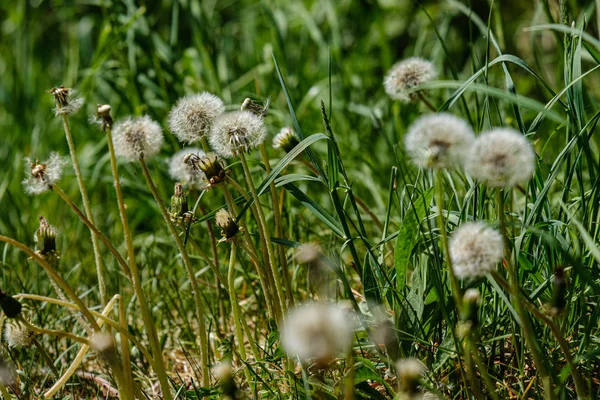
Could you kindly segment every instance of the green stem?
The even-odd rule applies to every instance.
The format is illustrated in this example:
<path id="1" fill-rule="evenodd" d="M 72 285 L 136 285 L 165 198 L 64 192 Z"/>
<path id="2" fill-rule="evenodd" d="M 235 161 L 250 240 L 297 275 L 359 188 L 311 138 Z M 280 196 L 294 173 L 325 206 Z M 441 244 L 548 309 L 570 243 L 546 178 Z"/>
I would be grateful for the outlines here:
<path id="1" fill-rule="evenodd" d="M 150 174 L 143 156 L 139 161 L 144 175 L 150 190 L 156 202 L 168 228 L 182 256 L 184 264 L 192 289 L 192 293 L 194 298 L 199 329 L 199 337 L 201 349 L 203 387 L 209 387 L 210 383 L 209 358 L 208 349 L 208 339 L 204 317 L 202 301 L 199 287 L 191 260 L 187 251 L 174 225 L 171 220 L 168 212 L 161 200 Z"/>
<path id="2" fill-rule="evenodd" d="M 65 134 L 67 141 L 72 161 L 83 202 L 85 214 L 92 224 L 95 224 L 92 212 L 91 211 L 91 205 L 76 154 L 74 142 L 69 123 L 67 114 L 62 113 L 62 117 Z M 99 289 L 102 303 L 104 305 L 108 302 L 107 295 L 106 286 L 104 278 L 105 272 L 99 248 L 98 236 L 94 230 L 90 229 L 95 261 L 97 272 Z"/>
<path id="3" fill-rule="evenodd" d="M 287 259 L 285 252 L 285 246 L 282 244 L 278 244 L 277 247 L 278 248 L 279 260 L 281 266 L 284 286 L 286 290 L 287 296 L 286 300 L 292 308 L 294 304 L 294 302 L 292 294 L 291 281 L 288 270 Z M 281 212 L 280 205 L 278 199 L 276 186 L 274 181 L 271 181 L 270 188 L 275 226 L 275 235 L 279 238 L 283 238 L 283 234 Z M 271 173 L 271 167 L 264 143 L 261 143 L 260 148 L 261 156 L 266 169 L 267 174 Z"/>
<path id="4" fill-rule="evenodd" d="M 59 377 L 60 376 L 59 372 L 54 364 L 54 363 L 47 352 L 35 337 L 33 335 L 32 340 L 34 344 L 40 353 L 45 362 L 48 366 L 52 372 L 55 377 Z"/>
<path id="5" fill-rule="evenodd" d="M 484 362 L 479 353 L 479 350 L 477 345 L 478 341 L 478 335 L 474 332 L 469 332 L 467 338 L 476 366 L 484 380 L 489 396 L 494 400 L 499 400 L 494 383 L 491 379 L 487 370 Z M 471 329 L 477 329 L 476 327 Z"/>
<path id="6" fill-rule="evenodd" d="M 244 153 L 240 151 L 239 155 L 244 171 L 244 173 L 247 183 L 250 188 L 251 194 L 257 207 L 259 232 L 264 243 L 268 254 L 268 263 L 266 263 L 269 270 L 273 277 L 276 289 L 276 293 L 278 298 L 282 316 L 286 313 L 286 304 L 280 276 L 276 269 L 277 264 L 276 264 L 271 244 L 271 237 L 262 208 L 260 205 L 259 198 L 256 189 L 252 180 L 252 176 L 245 157 Z"/>
<path id="7" fill-rule="evenodd" d="M 37 327 L 29 323 L 26 319 L 21 316 L 19 319 L 19 322 L 24 324 L 26 328 L 30 330 L 35 333 L 43 335 L 55 336 L 61 338 L 69 339 L 86 345 L 91 345 L 88 339 L 82 337 L 68 332 L 56 330 L 51 330 L 43 328 Z"/>
<path id="8" fill-rule="evenodd" d="M 213 262 L 204 251 L 198 242 L 191 237 L 187 238 L 197 251 L 198 255 L 206 262 L 217 278 L 220 284 L 227 288 L 227 280 L 223 274 L 219 271 L 217 266 Z"/>
<path id="9" fill-rule="evenodd" d="M 162 355 L 162 349 L 159 342 L 155 322 L 142 285 L 142 278 L 135 259 L 135 251 L 133 239 L 126 212 L 126 207 L 120 181 L 111 128 L 107 127 L 106 131 L 111 163 L 111 167 L 117 200 L 120 218 L 122 223 L 127 252 L 128 262 L 131 278 L 135 294 L 139 302 L 140 306 L 141 315 L 145 325 L 149 339 L 149 343 L 156 366 L 155 368 L 160 385 L 165 398 L 170 398 L 171 394 L 170 385 Z M 125 371 L 125 376 L 127 380 L 127 371 Z"/>
<path id="10" fill-rule="evenodd" d="M 89 310 L 71 287 L 52 267 L 46 260 L 34 251 L 23 244 L 11 238 L 1 235 L 0 236 L 0 241 L 10 244 L 18 248 L 27 254 L 37 262 L 46 272 L 64 291 L 66 295 L 73 300 L 73 301 L 91 325 L 94 331 L 99 331 L 100 329 Z"/>
<path id="11" fill-rule="evenodd" d="M 112 244 L 98 229 L 83 213 L 73 202 L 66 194 L 58 185 L 54 184 L 52 187 L 52 190 L 59 195 L 64 202 L 65 202 L 90 230 L 94 231 L 98 238 L 100 238 L 107 248 L 115 257 L 117 261 L 125 272 L 127 276 L 131 278 L 131 272 L 127 264 L 118 251 L 114 247 Z"/>
<path id="12" fill-rule="evenodd" d="M 521 302 L 520 294 L 521 288 L 519 283 L 515 265 L 511 262 L 511 256 L 510 243 L 507 234 L 504 209 L 504 198 L 502 188 L 496 188 L 496 192 L 497 215 L 499 222 L 499 228 L 504 240 L 504 245 L 505 259 L 508 266 L 509 280 L 511 289 L 510 291 L 513 305 L 521 323 L 520 324 L 526 341 L 534 359 L 539 374 L 543 384 L 545 398 L 549 400 L 553 398 L 552 386 L 551 379 L 533 331 L 529 318 L 524 311 Z"/>

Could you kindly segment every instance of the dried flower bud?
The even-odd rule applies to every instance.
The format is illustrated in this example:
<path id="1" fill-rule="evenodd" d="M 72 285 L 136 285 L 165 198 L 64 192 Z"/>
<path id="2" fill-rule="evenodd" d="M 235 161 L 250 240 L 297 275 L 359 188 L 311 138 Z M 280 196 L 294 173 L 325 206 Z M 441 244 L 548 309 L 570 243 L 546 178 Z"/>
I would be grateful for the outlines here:
<path id="1" fill-rule="evenodd" d="M 217 155 L 213 153 L 210 153 L 202 157 L 199 154 L 189 153 L 184 158 L 184 163 L 193 168 L 194 170 L 203 172 L 208 182 L 207 188 L 213 187 L 219 184 L 225 180 L 227 171 L 224 168 Z"/>
<path id="2" fill-rule="evenodd" d="M 4 337 L 7 343 L 10 348 L 27 348 L 32 345 L 35 333 L 29 329 L 24 324 L 17 320 L 10 320 L 5 324 Z"/>
<path id="3" fill-rule="evenodd" d="M 283 127 L 279 132 L 273 139 L 272 143 L 274 148 L 278 149 L 279 148 L 283 149 L 287 153 L 294 149 L 300 142 L 298 137 L 292 128 L 288 127 Z"/>
<path id="4" fill-rule="evenodd" d="M 5 314 L 7 318 L 17 318 L 20 314 L 22 310 L 22 306 L 18 300 L 0 291 L 0 307 Z"/>
<path id="5" fill-rule="evenodd" d="M 22 183 L 27 193 L 35 195 L 51 190 L 53 184 L 54 184 L 61 178 L 65 161 L 56 153 L 51 153 L 49 159 L 43 163 L 40 163 L 37 159 L 35 162 L 28 158 L 25 159 L 26 164 L 30 169 L 30 176 L 26 179 L 22 181 Z"/>
<path id="6" fill-rule="evenodd" d="M 242 111 L 245 110 L 249 111 L 258 116 L 263 118 L 267 116 L 270 105 L 270 98 L 268 98 L 262 106 L 257 102 L 247 97 L 242 104 L 241 109 Z"/>
<path id="7" fill-rule="evenodd" d="M 171 205 L 170 216 L 172 221 L 177 224 L 181 225 L 189 222 L 192 217 L 192 215 L 189 210 L 187 196 L 183 189 L 182 183 L 176 183 L 174 187 L 174 194 L 171 198 Z"/>
<path id="8" fill-rule="evenodd" d="M 259 146 L 266 139 L 267 131 L 263 119 L 249 111 L 235 111 L 223 114 L 215 119 L 209 137 L 209 142 L 216 153 L 223 157 L 228 158 L 236 156 L 241 152 L 247 152 Z"/>
<path id="9" fill-rule="evenodd" d="M 56 249 L 56 241 L 57 231 L 55 227 L 51 226 L 43 216 L 39 216 L 40 225 L 34 234 L 34 241 L 36 244 L 36 253 L 47 260 L 51 264 L 55 264 L 59 258 L 59 254 Z"/>
<path id="10" fill-rule="evenodd" d="M 218 227 L 221 228 L 221 233 L 225 240 L 229 241 L 241 230 L 235 220 L 228 211 L 224 209 L 220 209 L 215 216 L 215 221 Z"/>
<path id="11" fill-rule="evenodd" d="M 103 105 L 99 104 L 97 107 L 96 118 L 100 125 L 102 131 L 106 131 L 107 128 L 112 128 L 113 122 L 114 122 L 110 114 L 111 110 L 111 106 L 107 104 Z"/>
<path id="12" fill-rule="evenodd" d="M 70 88 L 66 88 L 62 85 L 59 87 L 54 87 L 47 92 L 53 95 L 57 105 L 55 109 L 55 113 L 56 115 L 76 113 L 80 109 L 84 102 L 84 98 L 76 97 L 76 92 Z"/>
<path id="13" fill-rule="evenodd" d="M 470 322 L 475 327 L 478 323 L 478 315 L 479 309 L 481 302 L 481 296 L 480 291 L 476 289 L 471 288 L 466 290 L 463 296 L 462 303 L 462 307 L 461 320 Z"/>
<path id="14" fill-rule="evenodd" d="M 397 374 L 400 380 L 401 393 L 410 395 L 419 393 L 419 385 L 420 381 L 424 375 L 426 370 L 425 366 L 419 360 L 412 358 L 408 358 L 399 360 L 396 365 Z"/>

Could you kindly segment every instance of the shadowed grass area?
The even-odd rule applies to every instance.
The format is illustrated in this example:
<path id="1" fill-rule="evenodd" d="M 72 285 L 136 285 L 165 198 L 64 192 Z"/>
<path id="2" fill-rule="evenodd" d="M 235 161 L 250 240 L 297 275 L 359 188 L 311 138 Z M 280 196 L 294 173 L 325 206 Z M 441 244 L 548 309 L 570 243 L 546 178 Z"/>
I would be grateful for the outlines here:
<path id="1" fill-rule="evenodd" d="M 103 312 L 89 229 L 53 190 L 29 197 L 20 183 L 32 172 L 23 158 L 44 161 L 54 150 L 67 158 L 69 151 L 50 89 L 62 84 L 86 99 L 82 110 L 68 117 L 96 225 L 130 266 L 105 133 L 90 121 L 100 104 L 110 104 L 114 120 L 147 114 L 164 128 L 164 143 L 158 155 L 145 161 L 159 197 L 168 209 L 175 182 L 169 175 L 168 160 L 184 147 L 168 129 L 168 113 L 180 97 L 206 90 L 221 97 L 228 111 L 238 110 L 247 97 L 262 105 L 270 98 L 264 158 L 259 150 L 225 161 L 227 192 L 218 183 L 210 190 L 185 189 L 194 218 L 180 216 L 178 230 L 201 288 L 195 300 L 182 255 L 166 227 L 139 163 L 117 163 L 142 289 L 147 297 L 173 394 L 179 398 L 219 398 L 228 387 L 226 380 L 202 372 L 233 356 L 235 384 L 247 398 L 352 398 L 409 398 L 398 387 L 395 360 L 415 357 L 428 368 L 420 385 L 443 398 L 510 398 L 597 398 L 600 394 L 599 312 L 597 304 L 600 293 L 600 140 L 597 132 L 600 47 L 598 1 L 371 1 L 348 0 L 286 1 L 97 1 L 66 3 L 58 1 L 19 2 L 0 4 L 0 154 L 4 167 L 0 179 L 0 234 L 34 248 L 39 214 L 57 228 L 58 273 L 93 312 Z M 432 113 L 423 101 L 405 104 L 387 97 L 382 80 L 394 63 L 414 55 L 432 61 L 440 77 L 411 90 L 425 97 L 432 108 L 462 117 L 478 135 L 496 126 L 520 130 L 536 151 L 536 171 L 531 181 L 502 192 L 504 206 L 499 211 L 497 194 L 462 170 L 439 172 L 413 166 L 402 143 L 408 128 L 419 116 Z M 457 332 L 461 317 L 452 294 L 443 236 L 469 220 L 485 221 L 497 229 L 505 219 L 509 249 L 494 275 L 459 282 L 461 292 L 476 287 L 482 295 L 472 342 Z M 334 300 L 359 315 L 351 356 L 339 354 L 325 370 L 314 363 L 300 364 L 279 345 L 282 309 L 311 300 Z M 101 242 L 108 297 L 121 295 L 109 317 L 127 327 L 124 332 L 112 325 L 119 361 L 132 371 L 134 396 L 160 396 L 155 364 L 135 345 L 124 343 L 125 331 L 153 354 L 151 333 L 128 275 Z M 46 355 L 63 375 L 81 347 L 76 341 L 39 334 L 39 346 L 14 349 L 3 339 L 2 358 L 19 373 L 16 383 L 6 385 L 12 396 L 36 399 L 58 380 L 44 360 Z M 49 278 L 30 256 L 3 242 L 0 246 L 0 289 L 10 295 L 29 294 L 59 299 Z M 119 373 L 92 351 L 58 396 L 76 398 L 115 396 Z M 79 314 L 46 299 L 22 299 L 33 325 L 89 337 Z M 543 380 L 511 296 L 519 296 L 548 371 L 551 389 L 544 394 Z M 242 227 L 238 238 L 250 248 L 224 241 L 213 215 L 227 207 Z M 67 164 L 59 186 L 80 210 L 83 205 L 72 165 Z M 272 137 L 285 126 L 293 127 L 301 142 L 289 153 L 271 146 Z M 307 261 L 293 257 L 302 244 L 318 245 L 318 256 Z M 199 317 L 206 324 L 209 365 L 202 365 Z M 513 264 L 520 295 L 503 285 Z M 242 318 L 234 318 L 230 299 L 232 286 Z M 243 172 L 246 160 L 260 204 Z"/>

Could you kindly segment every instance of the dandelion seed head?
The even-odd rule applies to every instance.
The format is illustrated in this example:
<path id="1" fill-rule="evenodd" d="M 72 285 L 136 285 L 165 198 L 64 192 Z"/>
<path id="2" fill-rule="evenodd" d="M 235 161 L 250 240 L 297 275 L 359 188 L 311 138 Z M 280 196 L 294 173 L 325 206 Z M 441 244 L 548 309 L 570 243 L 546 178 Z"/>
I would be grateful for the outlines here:
<path id="1" fill-rule="evenodd" d="M 384 80 L 384 87 L 387 94 L 393 99 L 407 103 L 415 101 L 417 97 L 417 93 L 405 93 L 409 90 L 421 84 L 431 81 L 437 77 L 437 72 L 433 64 L 429 61 L 419 57 L 413 57 L 401 61 L 392 66 L 388 72 Z"/>
<path id="2" fill-rule="evenodd" d="M 169 128 L 174 135 L 183 143 L 193 143 L 198 141 L 207 135 L 215 118 L 222 114 L 225 110 L 224 102 L 218 97 L 206 91 L 201 93 L 187 96 L 180 98 L 169 114 L 168 121 Z"/>
<path id="3" fill-rule="evenodd" d="M 214 151 L 221 156 L 227 158 L 233 157 L 237 155 L 241 152 L 247 152 L 262 144 L 266 137 L 267 130 L 262 118 L 249 111 L 235 111 L 233 112 L 225 113 L 215 119 L 209 137 L 209 141 Z"/>
<path id="4" fill-rule="evenodd" d="M 299 139 L 294 130 L 290 127 L 284 127 L 275 135 L 272 141 L 273 148 L 279 149 L 279 148 L 283 149 L 288 154 L 296 145 L 300 143 Z"/>
<path id="5" fill-rule="evenodd" d="M 186 158 L 191 154 L 196 155 L 199 159 L 205 156 L 204 151 L 198 148 L 192 147 L 190 148 L 186 148 L 174 154 L 169 161 L 169 173 L 171 178 L 186 185 L 187 187 L 198 190 L 202 190 L 206 188 L 207 184 L 207 180 L 206 176 L 202 170 L 198 168 L 194 168 L 192 164 L 186 162 Z"/>
<path id="6" fill-rule="evenodd" d="M 153 156 L 159 152 L 163 142 L 163 134 L 160 125 L 148 116 L 141 117 L 129 117 L 116 123 L 113 129 L 113 141 L 116 154 L 123 157 L 129 161 L 135 161 L 141 158 Z"/>
<path id="7" fill-rule="evenodd" d="M 532 178 L 535 171 L 535 153 L 532 146 L 526 138 L 516 130 L 507 128 L 496 128 L 482 134 L 474 141 L 473 146 L 467 158 L 466 167 L 471 176 L 483 182 L 489 187 L 513 187 Z"/>
<path id="8" fill-rule="evenodd" d="M 33 343 L 34 332 L 28 329 L 24 324 L 19 321 L 7 321 L 5 324 L 4 337 L 7 343 L 10 348 L 26 348 L 32 345 Z"/>
<path id="9" fill-rule="evenodd" d="M 463 119 L 447 113 L 437 113 L 421 117 L 412 124 L 404 138 L 405 149 L 413 162 L 420 167 L 429 168 L 459 168 L 475 138 L 473 131 Z"/>
<path id="10" fill-rule="evenodd" d="M 295 308 L 289 312 L 283 323 L 281 334 L 282 346 L 290 356 L 297 356 L 303 363 L 313 359 L 319 365 L 325 365 L 335 357 L 341 353 L 348 351 L 352 343 L 354 326 L 354 322 L 351 313 L 333 304 L 310 303 Z"/>
<path id="11" fill-rule="evenodd" d="M 497 263 L 501 261 L 504 252 L 502 235 L 496 230 L 480 222 L 468 222 L 460 226 L 452 235 L 450 242 L 450 254 L 455 275 L 460 279 L 481 277 L 491 271 L 495 270 Z"/>
<path id="12" fill-rule="evenodd" d="M 29 176 L 21 182 L 28 194 L 35 195 L 45 192 L 51 189 L 52 185 L 62 178 L 63 168 L 66 163 L 57 153 L 53 152 L 47 161 L 40 163 L 39 161 L 28 158 L 25 158 L 26 168 L 29 168 L 30 172 Z"/>
<path id="13" fill-rule="evenodd" d="M 53 95 L 57 105 L 55 109 L 55 115 L 69 114 L 73 114 L 80 110 L 85 100 L 81 97 L 77 97 L 77 94 L 75 90 L 70 88 L 66 88 L 61 85 L 60 87 L 56 87 L 49 90 L 48 92 Z"/>

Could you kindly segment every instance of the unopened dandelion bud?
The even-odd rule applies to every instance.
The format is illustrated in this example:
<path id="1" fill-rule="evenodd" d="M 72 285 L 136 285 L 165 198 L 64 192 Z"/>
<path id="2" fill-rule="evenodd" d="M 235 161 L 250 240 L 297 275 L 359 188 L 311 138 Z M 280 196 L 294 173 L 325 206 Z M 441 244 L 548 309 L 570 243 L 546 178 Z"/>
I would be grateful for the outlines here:
<path id="1" fill-rule="evenodd" d="M 296 147 L 300 142 L 298 137 L 292 128 L 288 127 L 283 127 L 279 132 L 273 139 L 272 143 L 274 148 L 279 149 L 279 148 L 283 149 L 287 154 Z"/>
<path id="2" fill-rule="evenodd" d="M 267 116 L 270 105 L 270 98 L 268 98 L 263 105 L 247 97 L 242 104 L 241 110 L 245 110 L 249 111 L 258 116 L 263 118 Z"/>
<path id="3" fill-rule="evenodd" d="M 470 322 L 475 327 L 478 323 L 478 315 L 479 309 L 481 302 L 481 295 L 479 290 L 471 288 L 466 290 L 463 296 L 462 303 L 462 307 L 461 320 Z"/>
<path id="4" fill-rule="evenodd" d="M 214 119 L 220 115 L 226 110 L 223 102 L 219 97 L 207 92 L 203 92 L 198 94 L 187 96 L 179 99 L 177 103 L 170 112 L 168 120 L 169 128 L 179 141 L 186 143 L 196 143 L 209 134 Z"/>
<path id="5" fill-rule="evenodd" d="M 480 222 L 472 222 L 461 225 L 452 235 L 449 248 L 452 265 L 455 275 L 461 279 L 482 277 L 489 272 L 495 270 L 496 266 L 502 259 L 504 252 L 503 238 L 498 231 Z"/>
<path id="6" fill-rule="evenodd" d="M 215 221 L 218 227 L 221 228 L 221 234 L 225 240 L 231 240 L 240 230 L 239 226 L 229 212 L 224 209 L 222 209 L 216 212 Z"/>
<path id="7" fill-rule="evenodd" d="M 114 121 L 113 120 L 110 114 L 111 110 L 111 106 L 107 104 L 101 105 L 100 103 L 97 107 L 96 118 L 100 123 L 101 130 L 104 131 L 112 127 Z"/>
<path id="8" fill-rule="evenodd" d="M 91 348 L 99 354 L 104 360 L 110 364 L 114 363 L 117 359 L 117 355 L 114 342 L 112 336 L 109 334 L 101 332 L 94 334 L 91 338 Z"/>
<path id="9" fill-rule="evenodd" d="M 26 325 L 21 322 L 17 320 L 11 320 L 6 323 L 5 322 L 4 337 L 7 343 L 10 348 L 26 348 L 30 347 L 33 343 L 35 333 L 29 329 Z"/>
<path id="10" fill-rule="evenodd" d="M 49 263 L 54 264 L 59 258 L 59 254 L 56 249 L 56 243 L 57 231 L 55 227 L 51 226 L 43 216 L 39 216 L 40 225 L 34 234 L 34 241 L 36 244 L 36 253 L 46 259 Z"/>
<path id="11" fill-rule="evenodd" d="M 475 135 L 465 120 L 448 113 L 437 113 L 421 117 L 412 124 L 404 138 L 404 142 L 406 150 L 413 163 L 420 167 L 427 168 L 458 168 L 462 167 L 465 157 L 475 139 Z"/>
<path id="12" fill-rule="evenodd" d="M 466 169 L 472 177 L 481 181 L 489 187 L 514 187 L 531 179 L 535 171 L 535 153 L 531 144 L 520 132 L 509 128 L 495 128 L 481 135 L 475 140 L 466 160 Z"/>
<path id="13" fill-rule="evenodd" d="M 209 135 L 209 142 L 216 153 L 225 158 L 230 158 L 238 155 L 244 152 L 248 152 L 262 144 L 266 137 L 267 133 L 266 127 L 262 118 L 249 111 L 248 110 L 225 113 L 215 119 Z"/>
<path id="14" fill-rule="evenodd" d="M 208 183 L 208 188 L 214 187 L 224 181 L 226 177 L 226 171 L 223 166 L 217 155 L 213 153 L 210 153 L 204 156 L 200 156 L 199 154 L 189 153 L 184 158 L 184 163 L 199 172 L 203 173 Z"/>
<path id="15" fill-rule="evenodd" d="M 188 221 L 190 216 L 189 212 L 188 201 L 187 196 L 183 189 L 182 183 L 176 183 L 174 189 L 174 194 L 171 198 L 171 205 L 170 216 L 172 221 L 177 224 L 181 224 Z"/>
<path id="16" fill-rule="evenodd" d="M 551 306 L 550 310 L 551 314 L 556 315 L 560 314 L 564 310 L 566 305 L 567 295 L 567 279 L 566 279 L 564 267 L 559 266 L 555 268 L 554 275 L 554 280 L 553 285 Z"/>
<path id="17" fill-rule="evenodd" d="M 154 121 L 147 115 L 142 117 L 130 117 L 120 121 L 115 124 L 113 130 L 113 141 L 116 154 L 123 157 L 128 161 L 136 161 L 142 158 L 151 157 L 159 152 L 163 142 L 163 136 L 162 129 L 158 123 Z"/>
<path id="18" fill-rule="evenodd" d="M 389 71 L 384 80 L 384 87 L 386 92 L 392 99 L 399 100 L 406 103 L 413 102 L 418 99 L 418 94 L 414 92 L 407 93 L 419 85 L 429 82 L 437 77 L 437 72 L 434 66 L 430 61 L 417 57 L 413 57 L 396 63 Z"/>
<path id="19" fill-rule="evenodd" d="M 0 307 L 5 314 L 7 318 L 16 318 L 20 315 L 22 310 L 22 306 L 18 300 L 10 296 L 5 293 L 0 291 Z"/>
<path id="20" fill-rule="evenodd" d="M 202 190 L 207 188 L 207 177 L 201 169 L 196 167 L 194 162 L 185 162 L 193 158 L 195 160 L 204 157 L 205 153 L 201 149 L 192 147 L 184 149 L 174 154 L 169 161 L 169 174 L 174 180 L 180 182 L 189 189 Z"/>
<path id="21" fill-rule="evenodd" d="M 51 153 L 51 154 L 48 160 L 42 163 L 37 160 L 33 161 L 27 157 L 25 160 L 26 164 L 30 169 L 30 174 L 28 178 L 23 180 L 22 183 L 27 193 L 35 195 L 45 192 L 51 189 L 53 184 L 57 182 L 61 178 L 65 161 L 56 153 Z"/>
<path id="22" fill-rule="evenodd" d="M 419 385 L 421 380 L 425 373 L 425 367 L 419 360 L 412 358 L 405 359 L 401 359 L 397 362 L 396 367 L 397 374 L 399 379 L 401 392 L 406 395 L 411 395 L 419 393 Z"/>
<path id="23" fill-rule="evenodd" d="M 48 93 L 52 94 L 56 102 L 55 114 L 58 115 L 65 114 L 69 114 L 76 113 L 81 107 L 83 105 L 84 99 L 76 96 L 76 92 L 70 88 L 66 88 L 61 85 L 60 87 L 56 87 L 49 90 Z"/>

